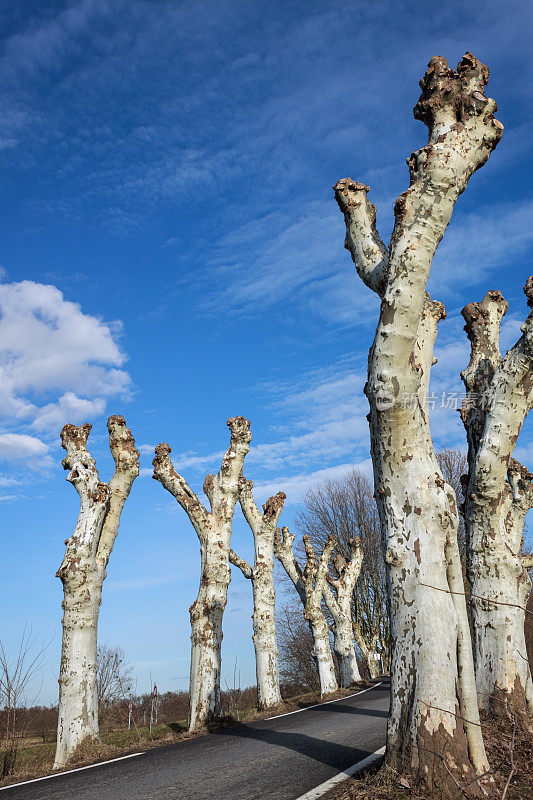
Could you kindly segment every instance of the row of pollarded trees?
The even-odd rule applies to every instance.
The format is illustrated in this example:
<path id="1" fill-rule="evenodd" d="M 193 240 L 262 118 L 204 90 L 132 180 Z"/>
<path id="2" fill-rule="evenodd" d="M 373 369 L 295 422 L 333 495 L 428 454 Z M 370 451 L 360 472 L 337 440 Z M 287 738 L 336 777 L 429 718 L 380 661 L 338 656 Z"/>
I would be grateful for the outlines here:
<path id="1" fill-rule="evenodd" d="M 482 793 L 491 780 L 479 719 L 479 705 L 495 714 L 507 713 L 508 703 L 522 724 L 530 729 L 533 701 L 530 666 L 525 655 L 524 628 L 525 601 L 531 585 L 520 552 L 525 514 L 533 502 L 531 475 L 511 457 L 520 429 L 533 403 L 533 313 L 523 322 L 522 335 L 502 361 L 498 344 L 499 325 L 507 306 L 499 292 L 489 292 L 481 303 L 472 303 L 463 310 L 472 349 L 470 363 L 462 376 L 470 396 L 461 410 L 469 441 L 464 510 L 468 580 L 474 637 L 472 646 L 457 536 L 459 513 L 455 491 L 445 480 L 435 456 L 429 426 L 428 389 L 438 322 L 446 316 L 443 304 L 431 300 L 426 290 L 433 255 L 450 221 L 454 205 L 474 172 L 484 165 L 501 138 L 503 127 L 494 117 L 497 104 L 483 93 L 490 72 L 468 52 L 454 72 L 443 57 L 433 57 L 420 84 L 422 92 L 413 114 L 429 128 L 428 144 L 409 157 L 410 185 L 394 204 L 395 224 L 388 248 L 377 233 L 375 208 L 367 200 L 368 187 L 349 178 L 339 181 L 333 189 L 346 223 L 346 243 L 362 281 L 381 298 L 379 320 L 370 353 L 365 391 L 368 401 L 375 493 L 380 517 L 388 579 L 392 644 L 392 694 L 388 728 L 387 763 L 400 772 L 413 774 L 424 784 L 454 791 L 463 784 L 469 797 Z M 533 305 L 533 278 L 524 286 L 529 305 Z"/>
<path id="2" fill-rule="evenodd" d="M 361 278 L 381 299 L 380 317 L 369 357 L 367 385 L 374 482 L 386 567 L 392 653 L 392 692 L 386 759 L 397 771 L 413 773 L 432 788 L 469 782 L 469 793 L 482 792 L 478 781 L 489 771 L 479 719 L 479 705 L 498 715 L 511 705 L 522 725 L 530 727 L 533 700 L 530 667 L 525 657 L 524 608 L 530 583 L 520 551 L 525 514 L 533 502 L 531 475 L 511 457 L 519 432 L 533 401 L 533 311 L 522 326 L 522 336 L 502 361 L 497 338 L 505 304 L 499 292 L 490 292 L 481 303 L 468 305 L 463 312 L 472 348 L 470 364 L 462 375 L 470 395 L 461 412 L 469 443 L 464 509 L 466 562 L 474 639 L 472 646 L 458 536 L 459 512 L 455 488 L 446 481 L 434 452 L 429 425 L 429 380 L 438 323 L 446 313 L 426 292 L 432 258 L 450 220 L 455 202 L 474 172 L 485 163 L 501 137 L 502 126 L 494 117 L 497 105 L 483 94 L 489 70 L 468 53 L 454 72 L 442 57 L 433 58 L 421 83 L 422 93 L 414 114 L 429 127 L 429 142 L 409 158 L 410 185 L 395 204 L 395 224 L 389 247 L 379 239 L 366 185 L 347 179 L 337 182 L 334 193 L 346 220 L 346 243 Z M 172 466 L 168 444 L 157 446 L 153 474 L 186 510 L 200 540 L 202 563 L 199 594 L 191 609 L 192 642 L 190 724 L 192 728 L 219 714 L 222 625 L 232 562 L 252 581 L 254 592 L 254 640 L 262 697 L 277 699 L 271 547 L 281 562 L 300 596 L 311 632 L 323 693 L 336 686 L 322 595 L 335 622 L 334 646 L 344 675 L 354 674 L 355 662 L 348 644 L 347 598 L 360 559 L 357 541 L 331 574 L 327 564 L 337 542 L 328 535 L 317 558 L 312 540 L 305 540 L 305 565 L 301 569 L 292 549 L 293 535 L 276 527 L 284 499 L 281 493 L 267 502 L 261 514 L 241 473 L 250 442 L 249 422 L 239 417 L 230 419 L 231 441 L 217 476 L 208 476 L 203 487 L 211 508 L 207 510 Z M 82 729 L 91 733 L 93 705 L 87 704 L 72 717 L 80 702 L 72 693 L 76 679 L 92 680 L 90 655 L 96 641 L 96 624 L 101 588 L 124 500 L 138 469 L 138 455 L 122 418 L 110 418 L 110 441 L 117 468 L 109 486 L 102 484 L 85 446 L 89 427 L 66 426 L 62 434 L 69 476 L 83 499 L 78 524 L 59 573 L 66 588 L 61 678 L 58 765 L 66 758 L 60 737 L 71 735 L 70 748 Z M 231 522 L 238 500 L 255 534 L 255 559 L 252 567 L 230 551 Z M 533 279 L 524 286 L 529 305 L 533 304 Z"/>
<path id="3" fill-rule="evenodd" d="M 347 686 L 360 679 L 354 648 L 354 629 L 356 625 L 352 604 L 353 590 L 361 568 L 362 552 L 359 540 L 349 541 L 350 555 L 346 558 L 338 551 L 332 571 L 328 565 L 337 541 L 329 535 L 318 561 L 309 537 L 304 537 L 307 563 L 302 571 L 292 551 L 293 536 L 284 527 L 280 533 L 277 525 L 286 496 L 281 492 L 268 499 L 260 512 L 252 495 L 252 482 L 243 477 L 243 464 L 251 444 L 250 422 L 242 417 L 229 419 L 230 443 L 217 475 L 207 475 L 203 488 L 209 502 L 209 511 L 173 467 L 168 444 L 156 446 L 153 477 L 171 493 L 186 512 L 198 536 L 201 553 L 201 574 L 198 595 L 190 609 L 191 651 L 189 729 L 195 729 L 222 716 L 221 693 L 221 659 L 222 625 L 233 564 L 253 584 L 253 637 L 256 659 L 258 703 L 260 709 L 274 708 L 281 703 L 275 609 L 274 558 L 278 558 L 290 575 L 304 604 L 305 615 L 313 636 L 315 661 L 323 695 L 337 690 L 328 623 L 323 611 L 323 596 L 334 621 L 334 649 L 338 659 L 341 685 Z M 82 501 L 75 532 L 66 542 L 65 556 L 58 572 L 64 587 L 62 652 L 61 656 L 58 737 L 55 767 L 64 766 L 78 745 L 86 738 L 98 738 L 97 629 L 103 582 L 118 529 L 122 509 L 139 470 L 139 455 L 132 435 L 123 418 L 117 415 L 108 419 L 110 448 L 115 461 L 115 472 L 109 484 L 101 482 L 96 465 L 86 446 L 91 425 L 66 425 L 61 433 L 62 445 L 67 452 L 63 464 Z M 251 566 L 230 548 L 234 510 L 238 502 L 253 533 L 255 556 Z"/>

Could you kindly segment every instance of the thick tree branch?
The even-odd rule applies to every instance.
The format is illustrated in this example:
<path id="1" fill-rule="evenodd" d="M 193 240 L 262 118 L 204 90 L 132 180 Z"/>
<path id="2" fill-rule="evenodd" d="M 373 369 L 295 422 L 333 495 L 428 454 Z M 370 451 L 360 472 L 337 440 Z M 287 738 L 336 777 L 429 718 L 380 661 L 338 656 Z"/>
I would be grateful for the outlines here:
<path id="1" fill-rule="evenodd" d="M 225 498 L 230 494 L 234 495 L 237 500 L 238 484 L 238 479 L 241 474 L 245 457 L 248 453 L 251 439 L 250 422 L 242 416 L 229 418 L 227 424 L 231 432 L 229 448 L 223 458 L 220 470 L 214 478 L 214 482 L 218 489 L 214 496 L 216 509 L 212 508 L 213 513 L 220 511 L 220 503 L 225 504 Z M 209 498 L 212 503 L 213 499 Z"/>
<path id="2" fill-rule="evenodd" d="M 231 549 L 229 553 L 229 559 L 231 564 L 239 568 L 245 578 L 251 580 L 253 577 L 253 571 L 249 564 L 245 560 L 241 558 Z"/>
<path id="3" fill-rule="evenodd" d="M 239 499 L 240 505 L 246 520 L 254 533 L 261 528 L 263 517 L 258 509 L 252 494 L 253 482 L 247 479 L 241 474 L 238 481 Z"/>
<path id="4" fill-rule="evenodd" d="M 326 583 L 327 574 L 332 553 L 337 543 L 333 537 L 328 536 L 321 554 L 317 562 L 315 551 L 309 536 L 304 536 L 303 538 L 307 559 L 303 574 L 306 596 L 306 612 L 318 607 L 320 607 L 321 599 Z"/>
<path id="5" fill-rule="evenodd" d="M 275 533 L 274 542 L 274 555 L 281 563 L 296 589 L 304 606 L 306 601 L 306 594 L 302 571 L 293 552 L 294 534 L 290 533 L 289 528 L 285 526 L 281 530 L 277 529 Z"/>
<path id="6" fill-rule="evenodd" d="M 124 417 L 117 415 L 109 417 L 107 424 L 110 448 L 115 464 L 115 471 L 109 483 L 109 491 L 110 495 L 109 506 L 105 519 L 98 546 L 97 557 L 105 567 L 109 560 L 118 531 L 122 511 L 134 481 L 139 473 L 139 453 L 135 446 L 135 441 L 130 429 L 126 425 Z"/>
<path id="7" fill-rule="evenodd" d="M 432 300 L 427 293 L 422 311 L 414 351 L 415 368 L 419 375 L 419 397 L 424 410 L 427 422 L 429 423 L 429 409 L 428 404 L 431 367 L 437 362 L 433 355 L 437 332 L 437 326 L 440 321 L 446 318 L 446 312 L 444 306 L 441 302 Z"/>
<path id="8" fill-rule="evenodd" d="M 350 252 L 358 274 L 366 285 L 381 297 L 385 291 L 389 261 L 388 249 L 380 238 L 376 228 L 376 207 L 368 201 L 367 194 L 370 188 L 349 178 L 339 180 L 334 187 L 335 197 L 340 208 L 344 215 L 346 228 L 345 248 Z"/>
<path id="9" fill-rule="evenodd" d="M 63 561 L 56 574 L 64 581 L 79 569 L 80 560 L 92 560 L 96 553 L 103 521 L 109 505 L 109 488 L 107 484 L 100 481 L 96 463 L 86 447 L 88 437 L 92 427 L 89 423 L 79 426 L 66 424 L 61 431 L 61 443 L 67 454 L 62 461 L 63 468 L 68 471 L 67 480 L 74 486 L 80 497 L 81 504 L 76 527 L 74 534 L 65 541 L 66 549 Z"/>
<path id="10" fill-rule="evenodd" d="M 230 555 L 230 561 L 241 569 L 246 578 L 253 578 L 257 565 L 258 545 L 260 540 L 265 539 L 272 543 L 276 535 L 276 526 L 283 507 L 286 496 L 283 492 L 278 492 L 274 497 L 270 497 L 263 506 L 263 515 L 258 509 L 252 494 L 253 482 L 244 478 L 241 473 L 238 481 L 239 499 L 243 513 L 253 533 L 256 546 L 256 562 L 253 569 L 231 550 Z"/>
<path id="11" fill-rule="evenodd" d="M 530 311 L 525 323 L 521 326 L 522 336 L 508 352 L 496 371 L 490 384 L 485 393 L 484 403 L 486 407 L 483 431 L 477 450 L 476 460 L 481 468 L 476 467 L 474 481 L 469 490 L 485 498 L 495 498 L 499 496 L 506 479 L 510 459 L 524 420 L 533 406 L 533 311 Z M 524 289 L 530 307 L 533 302 L 533 279 L 529 278 Z"/>
<path id="12" fill-rule="evenodd" d="M 258 705 L 261 709 L 277 706 L 282 702 L 279 685 L 278 651 L 275 620 L 274 547 L 277 523 L 283 507 L 285 496 L 284 492 L 278 492 L 276 496 L 269 498 L 263 507 L 263 514 L 259 512 L 252 494 L 253 482 L 245 479 L 241 472 L 238 480 L 239 500 L 245 517 L 253 533 L 254 543 L 254 564 L 252 568 L 231 550 L 230 561 L 241 569 L 245 577 L 251 579 L 252 583 L 254 607 L 253 618 L 253 638 L 256 662 Z"/>
<path id="13" fill-rule="evenodd" d="M 419 377 L 410 367 L 425 299 L 425 291 L 433 256 L 448 224 L 457 198 L 464 190 L 473 172 L 485 162 L 501 137 L 503 127 L 494 117 L 496 102 L 484 96 L 483 91 L 488 78 L 488 69 L 467 52 L 456 72 L 449 68 L 444 58 L 434 56 L 421 83 L 422 93 L 413 113 L 429 127 L 428 145 L 413 153 L 409 161 L 411 185 L 398 199 L 395 206 L 395 225 L 391 239 L 388 281 L 384 297 L 372 355 L 377 383 L 369 386 L 370 393 L 388 394 L 390 407 L 396 406 L 400 390 L 417 392 Z M 405 378 L 405 386 L 396 385 L 392 376 Z"/>
<path id="14" fill-rule="evenodd" d="M 107 493 L 107 484 L 100 482 L 98 471 L 94 459 L 86 448 L 87 440 L 92 427 L 88 422 L 80 426 L 66 424 L 61 431 L 61 445 L 68 453 L 62 461 L 62 465 L 65 470 L 69 470 L 66 480 L 74 485 L 83 503 L 89 499 L 97 502 L 103 500 Z"/>
<path id="15" fill-rule="evenodd" d="M 471 351 L 470 362 L 461 375 L 467 391 L 481 393 L 487 389 L 501 361 L 499 342 L 501 320 L 508 310 L 508 304 L 499 290 L 490 290 L 480 303 L 472 302 L 463 308 L 461 313 L 466 323 L 464 329 L 471 343 Z"/>
<path id="16" fill-rule="evenodd" d="M 175 498 L 188 515 L 194 527 L 200 538 L 204 536 L 204 530 L 208 522 L 209 514 L 183 477 L 177 473 L 170 459 L 171 447 L 166 443 L 161 443 L 155 447 L 155 456 L 152 463 L 154 468 L 153 478 L 161 483 Z"/>

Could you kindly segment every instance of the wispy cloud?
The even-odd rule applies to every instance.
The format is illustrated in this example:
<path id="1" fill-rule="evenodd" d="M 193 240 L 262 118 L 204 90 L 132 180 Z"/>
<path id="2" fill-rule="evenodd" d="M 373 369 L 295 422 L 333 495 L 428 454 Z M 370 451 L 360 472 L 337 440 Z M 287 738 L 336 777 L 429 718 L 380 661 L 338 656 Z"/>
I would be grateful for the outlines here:
<path id="1" fill-rule="evenodd" d="M 305 492 L 326 481 L 339 479 L 355 468 L 371 477 L 372 471 L 372 464 L 370 458 L 362 461 L 345 463 L 335 466 L 289 476 L 281 476 L 270 482 L 266 481 L 260 481 L 254 482 L 254 494 L 258 503 L 263 502 L 281 490 L 287 495 L 286 506 L 300 502 Z"/>
<path id="2" fill-rule="evenodd" d="M 460 216 L 453 221 L 437 251 L 431 273 L 428 289 L 433 296 L 437 298 L 443 294 L 456 295 L 456 288 L 470 286 L 484 281 L 493 280 L 497 270 L 505 266 L 514 266 L 516 260 L 531 250 L 533 243 L 533 228 L 530 223 L 533 213 L 533 201 L 527 201 L 494 204 Z M 465 297 L 462 290 L 461 297 Z"/>

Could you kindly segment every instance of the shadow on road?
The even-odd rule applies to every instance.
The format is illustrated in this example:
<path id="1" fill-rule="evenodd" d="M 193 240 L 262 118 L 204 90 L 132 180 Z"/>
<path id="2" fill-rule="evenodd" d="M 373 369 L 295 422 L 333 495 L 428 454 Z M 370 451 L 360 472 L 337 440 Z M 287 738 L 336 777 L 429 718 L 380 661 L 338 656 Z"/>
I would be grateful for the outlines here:
<path id="1" fill-rule="evenodd" d="M 272 745 L 289 749 L 330 767 L 341 770 L 365 758 L 373 751 L 339 744 L 297 732 L 274 730 L 264 726 L 270 721 L 266 720 L 252 725 L 241 725 L 215 734 L 216 736 L 233 737 L 256 740 Z M 316 706 L 312 711 L 318 711 L 347 713 L 362 717 L 377 717 L 386 720 L 388 715 L 386 711 L 341 705 L 337 703 Z M 354 738 L 357 739 L 357 728 L 354 727 Z M 385 724 L 383 724 L 383 734 L 385 734 Z"/>
<path id="2" fill-rule="evenodd" d="M 302 734 L 290 732 L 283 732 L 252 728 L 244 725 L 218 735 L 224 736 L 228 735 L 250 739 L 254 739 L 272 745 L 289 749 L 314 760 L 336 769 L 341 770 L 359 761 L 369 755 L 371 751 L 333 743 L 323 739 L 319 739 Z"/>
<path id="3" fill-rule="evenodd" d="M 386 711 L 359 708 L 345 705 L 340 705 L 336 704 L 332 705 L 321 704 L 311 710 L 315 711 L 331 713 L 332 711 L 337 712 L 348 713 L 356 715 L 380 717 L 387 719 L 389 713 Z"/>

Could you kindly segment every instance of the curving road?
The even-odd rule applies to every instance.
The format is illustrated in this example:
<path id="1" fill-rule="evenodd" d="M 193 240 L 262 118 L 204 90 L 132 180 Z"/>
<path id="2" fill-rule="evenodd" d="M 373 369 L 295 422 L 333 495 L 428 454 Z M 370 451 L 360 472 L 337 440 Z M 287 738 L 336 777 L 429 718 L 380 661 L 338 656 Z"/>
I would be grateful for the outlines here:
<path id="1" fill-rule="evenodd" d="M 54 777 L 8 788 L 0 792 L 0 800 L 183 800 L 296 800 L 302 795 L 373 753 L 384 745 L 389 701 L 389 679 L 384 677 L 380 683 L 357 695 L 278 717 L 242 725 L 217 733 L 150 750 L 136 756 Z"/>

